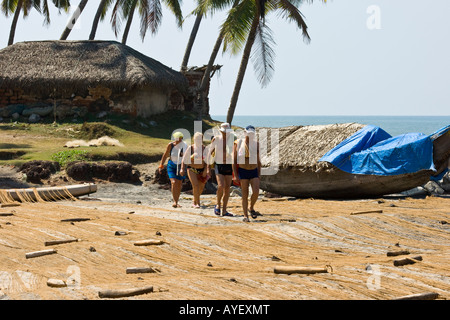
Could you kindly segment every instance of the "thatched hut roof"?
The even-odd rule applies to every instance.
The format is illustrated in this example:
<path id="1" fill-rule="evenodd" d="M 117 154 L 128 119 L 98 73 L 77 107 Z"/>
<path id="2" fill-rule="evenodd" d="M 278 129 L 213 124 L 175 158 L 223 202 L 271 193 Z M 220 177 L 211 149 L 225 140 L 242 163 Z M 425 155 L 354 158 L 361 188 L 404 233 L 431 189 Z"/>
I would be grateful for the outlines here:
<path id="1" fill-rule="evenodd" d="M 117 90 L 128 90 L 144 86 L 161 87 L 173 87 L 183 91 L 187 88 L 187 80 L 182 74 L 145 55 L 127 46 L 115 41 L 34 41 L 18 43 L 0 50 L 0 87 L 19 88 L 41 93 L 52 93 L 55 89 L 60 93 L 68 93 L 78 90 L 82 90 L 100 85 Z"/>
<path id="2" fill-rule="evenodd" d="M 266 166 L 278 164 L 280 168 L 288 168 L 315 170 L 319 168 L 324 168 L 329 166 L 325 163 L 318 163 L 318 161 L 323 155 L 343 141 L 364 127 L 366 125 L 355 123 L 346 123 L 344 124 L 321 125 L 305 126 L 294 126 L 281 128 L 277 128 L 279 135 L 279 143 L 278 162 L 275 152 L 268 152 L 268 157 L 263 161 Z M 260 144 L 266 144 L 269 151 L 271 148 L 271 143 L 260 139 Z M 266 128 L 268 131 L 267 137 L 270 139 L 272 129 Z"/>

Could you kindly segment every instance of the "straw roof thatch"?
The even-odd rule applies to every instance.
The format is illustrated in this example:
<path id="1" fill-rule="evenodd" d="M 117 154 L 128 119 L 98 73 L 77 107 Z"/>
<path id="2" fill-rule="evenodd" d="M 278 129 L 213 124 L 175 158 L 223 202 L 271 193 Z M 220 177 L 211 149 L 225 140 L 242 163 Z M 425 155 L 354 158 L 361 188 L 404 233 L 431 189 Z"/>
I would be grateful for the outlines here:
<path id="1" fill-rule="evenodd" d="M 187 80 L 182 74 L 143 54 L 127 46 L 115 41 L 34 41 L 32 42 L 21 42 L 0 50 L 0 87 L 19 88 L 41 93 L 52 93 L 55 89 L 60 93 L 72 93 L 77 90 L 82 90 L 101 85 L 114 90 L 127 90 L 147 86 L 164 88 L 173 87 L 183 92 L 187 89 Z"/>
<path id="2" fill-rule="evenodd" d="M 266 159 L 263 159 L 263 165 L 268 166 L 278 163 L 279 168 L 290 168 L 316 170 L 320 167 L 323 168 L 330 166 L 325 163 L 318 163 L 318 161 L 323 155 L 343 141 L 364 127 L 366 125 L 355 123 L 346 123 L 344 124 L 321 125 L 307 126 L 294 126 L 274 129 L 278 131 L 279 141 L 278 160 L 275 152 L 268 152 Z M 267 140 L 260 138 L 260 143 L 266 145 L 270 151 L 272 142 L 267 143 Z M 267 136 L 270 140 L 272 129 L 267 128 Z M 261 127 L 259 130 L 261 136 Z"/>

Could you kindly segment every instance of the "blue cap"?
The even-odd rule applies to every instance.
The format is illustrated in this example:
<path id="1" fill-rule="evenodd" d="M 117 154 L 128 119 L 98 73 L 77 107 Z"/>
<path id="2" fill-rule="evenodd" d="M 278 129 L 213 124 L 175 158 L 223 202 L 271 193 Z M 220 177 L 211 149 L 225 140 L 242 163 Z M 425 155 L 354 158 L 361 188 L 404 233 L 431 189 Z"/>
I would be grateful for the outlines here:
<path id="1" fill-rule="evenodd" d="M 246 127 L 245 130 L 247 132 L 256 132 L 255 128 L 253 127 L 255 126 L 250 125 Z"/>

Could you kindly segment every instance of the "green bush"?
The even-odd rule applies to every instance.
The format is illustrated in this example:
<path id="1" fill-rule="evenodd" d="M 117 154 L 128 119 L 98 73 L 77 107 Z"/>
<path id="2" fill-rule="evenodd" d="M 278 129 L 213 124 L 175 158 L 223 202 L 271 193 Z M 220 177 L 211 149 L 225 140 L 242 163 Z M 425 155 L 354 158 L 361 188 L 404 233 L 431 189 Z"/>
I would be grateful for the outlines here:
<path id="1" fill-rule="evenodd" d="M 75 161 L 83 161 L 87 160 L 87 151 L 85 150 L 76 150 L 72 149 L 70 150 L 66 150 L 58 152 L 52 155 L 51 157 L 53 161 L 57 161 L 60 165 L 61 167 L 65 167 L 68 163 Z"/>

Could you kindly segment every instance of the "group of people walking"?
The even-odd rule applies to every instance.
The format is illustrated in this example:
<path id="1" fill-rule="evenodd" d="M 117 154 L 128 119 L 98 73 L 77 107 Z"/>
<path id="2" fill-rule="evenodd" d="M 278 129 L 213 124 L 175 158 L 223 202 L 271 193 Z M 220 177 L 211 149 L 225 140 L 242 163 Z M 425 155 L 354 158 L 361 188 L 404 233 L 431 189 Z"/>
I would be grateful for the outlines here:
<path id="1" fill-rule="evenodd" d="M 242 137 L 237 137 L 228 123 L 222 123 L 216 135 L 211 139 L 211 143 L 207 147 L 203 143 L 203 134 L 198 132 L 194 134 L 192 145 L 188 146 L 183 140 L 184 136 L 180 131 L 173 134 L 174 141 L 169 143 L 159 165 L 159 169 L 161 172 L 167 159 L 167 171 L 171 184 L 171 189 L 173 200 L 173 207 L 180 207 L 179 202 L 183 180 L 189 177 L 193 190 L 193 208 L 200 208 L 200 197 L 208 180 L 211 178 L 212 170 L 214 170 L 217 182 L 216 203 L 214 207 L 214 213 L 219 216 L 234 216 L 227 209 L 232 184 L 240 186 L 242 193 L 242 205 L 245 222 L 249 222 L 249 214 L 253 219 L 257 218 L 258 214 L 254 207 L 259 195 L 261 168 L 259 145 L 256 135 L 256 129 L 252 126 L 247 126 Z M 249 201 L 250 186 L 253 190 Z"/>

